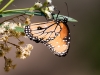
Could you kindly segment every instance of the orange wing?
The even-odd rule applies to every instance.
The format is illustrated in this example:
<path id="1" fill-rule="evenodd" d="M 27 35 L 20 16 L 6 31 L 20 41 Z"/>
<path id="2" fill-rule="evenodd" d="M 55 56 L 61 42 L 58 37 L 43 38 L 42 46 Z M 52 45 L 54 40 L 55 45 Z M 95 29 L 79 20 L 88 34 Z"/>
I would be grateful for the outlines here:
<path id="1" fill-rule="evenodd" d="M 45 45 L 50 48 L 50 50 L 54 52 L 55 55 L 60 56 L 64 56 L 67 55 L 65 54 L 69 52 L 68 51 L 70 44 L 70 34 L 69 30 L 68 25 L 64 26 L 66 25 L 62 23 L 60 23 L 60 25 L 62 29 L 59 35 L 53 40 L 51 40 L 51 41 L 46 43 Z M 66 26 L 67 26 L 67 27 L 66 28 Z"/>
<path id="2" fill-rule="evenodd" d="M 43 44 L 43 42 L 47 42 L 54 39 L 59 33 L 60 33 L 61 29 L 60 25 L 57 25 L 54 21 L 51 21 L 47 22 L 43 22 L 37 23 L 33 23 L 25 27 L 25 32 L 27 36 L 30 36 L 28 37 L 34 41 L 36 41 L 36 40 L 40 42 L 40 40 Z"/>

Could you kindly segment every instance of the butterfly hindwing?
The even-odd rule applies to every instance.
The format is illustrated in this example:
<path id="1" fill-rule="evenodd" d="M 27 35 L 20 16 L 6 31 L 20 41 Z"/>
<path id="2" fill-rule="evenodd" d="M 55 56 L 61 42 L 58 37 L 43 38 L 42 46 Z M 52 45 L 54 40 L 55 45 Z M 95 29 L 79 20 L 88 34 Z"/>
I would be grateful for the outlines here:
<path id="1" fill-rule="evenodd" d="M 70 35 L 69 28 L 67 27 L 62 23 L 60 23 L 60 25 L 62 29 L 58 36 L 53 40 L 51 40 L 51 41 L 46 43 L 46 46 L 50 48 L 49 49 L 53 52 L 54 52 L 55 55 L 60 56 L 65 56 L 68 52 L 70 44 Z"/>

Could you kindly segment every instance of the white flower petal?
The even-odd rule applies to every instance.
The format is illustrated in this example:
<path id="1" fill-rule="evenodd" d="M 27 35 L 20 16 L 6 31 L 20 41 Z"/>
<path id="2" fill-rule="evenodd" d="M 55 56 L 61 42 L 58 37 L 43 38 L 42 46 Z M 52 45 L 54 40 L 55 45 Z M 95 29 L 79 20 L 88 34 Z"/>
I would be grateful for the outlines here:
<path id="1" fill-rule="evenodd" d="M 51 12 L 50 12 L 46 10 L 45 11 L 45 12 L 49 18 L 50 20 L 52 17 Z"/>
<path id="2" fill-rule="evenodd" d="M 15 23 L 10 23 L 9 26 L 10 29 L 15 29 L 16 26 L 17 28 L 17 24 Z"/>
<path id="3" fill-rule="evenodd" d="M 43 6 L 41 2 L 37 2 L 36 1 L 35 6 L 39 7 L 39 8 Z"/>
<path id="4" fill-rule="evenodd" d="M 23 55 L 19 58 L 21 59 L 25 59 L 27 57 Z"/>
<path id="5" fill-rule="evenodd" d="M 54 6 L 52 5 L 53 6 L 49 6 L 48 8 L 50 12 L 53 12 L 54 10 Z"/>
<path id="6" fill-rule="evenodd" d="M 46 0 L 47 2 L 47 3 L 51 4 L 52 2 L 52 0 Z"/>
<path id="7" fill-rule="evenodd" d="M 2 26 L 3 27 L 4 27 L 8 26 L 10 22 L 4 22 Z"/>
<path id="8" fill-rule="evenodd" d="M 27 49 L 32 50 L 33 49 L 33 45 L 29 44 L 27 44 Z"/>
<path id="9" fill-rule="evenodd" d="M 0 33 L 4 33 L 4 31 L 7 30 L 3 27 L 0 27 Z"/>

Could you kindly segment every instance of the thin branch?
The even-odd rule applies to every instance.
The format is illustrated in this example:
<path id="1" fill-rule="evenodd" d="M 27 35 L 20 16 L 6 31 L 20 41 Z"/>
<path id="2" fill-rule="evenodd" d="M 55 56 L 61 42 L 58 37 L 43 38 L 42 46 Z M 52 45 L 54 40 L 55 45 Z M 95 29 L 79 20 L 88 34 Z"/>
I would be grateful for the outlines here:
<path id="1" fill-rule="evenodd" d="M 1 12 L 7 8 L 14 0 L 10 0 L 0 11 Z"/>
<path id="2" fill-rule="evenodd" d="M 19 46 L 10 42 L 6 42 L 17 47 L 18 49 L 19 47 Z"/>

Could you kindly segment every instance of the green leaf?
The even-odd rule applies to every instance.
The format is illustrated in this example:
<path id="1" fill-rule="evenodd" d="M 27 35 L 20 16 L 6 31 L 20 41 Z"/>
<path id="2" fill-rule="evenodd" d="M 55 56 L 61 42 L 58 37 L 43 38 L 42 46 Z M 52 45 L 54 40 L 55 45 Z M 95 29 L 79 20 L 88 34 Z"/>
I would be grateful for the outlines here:
<path id="1" fill-rule="evenodd" d="M 20 32 L 24 32 L 24 28 L 18 27 L 17 28 L 16 26 L 15 31 Z"/>
<path id="2" fill-rule="evenodd" d="M 43 13 L 39 12 L 33 12 L 21 10 L 17 11 L 5 12 L 0 13 L 0 18 L 10 16 L 21 14 L 33 15 L 33 14 L 37 16 L 43 16 Z"/>
<path id="3" fill-rule="evenodd" d="M 11 16 L 13 15 L 22 14 L 33 15 L 34 14 L 36 16 L 43 16 L 45 15 L 41 12 L 31 12 L 27 10 L 28 11 L 24 10 L 16 10 L 18 11 L 14 11 L 4 12 L 0 14 L 1 19 L 3 17 Z M 68 21 L 71 22 L 79 22 L 73 18 L 66 16 L 62 15 L 58 15 L 58 19 L 64 19 L 64 17 L 68 18 Z M 57 14 L 52 15 L 54 16 L 54 20 L 55 18 L 56 20 Z"/>
<path id="4" fill-rule="evenodd" d="M 66 16 L 62 15 L 58 15 L 58 19 L 62 19 L 67 18 L 68 20 L 68 22 L 79 22 L 73 18 Z M 57 15 L 56 13 L 54 16 L 53 14 L 54 18 L 55 20 L 57 16 Z"/>
<path id="5" fill-rule="evenodd" d="M 0 0 L 0 4 L 1 4 L 3 0 Z"/>

